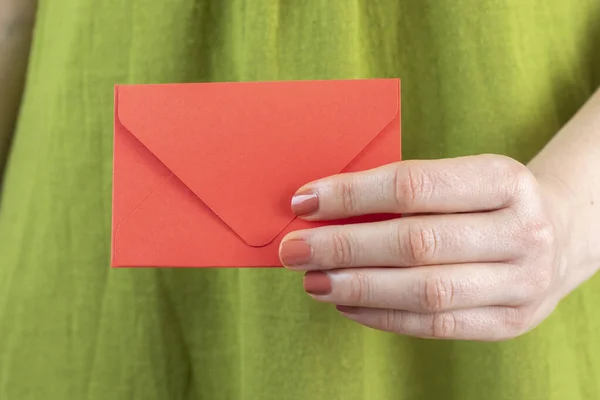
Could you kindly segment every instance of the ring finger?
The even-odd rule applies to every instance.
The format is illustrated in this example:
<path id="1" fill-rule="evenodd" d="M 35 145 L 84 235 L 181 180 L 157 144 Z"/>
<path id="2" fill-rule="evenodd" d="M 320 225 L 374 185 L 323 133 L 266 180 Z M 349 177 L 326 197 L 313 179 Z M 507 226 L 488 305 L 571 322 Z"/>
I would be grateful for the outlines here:
<path id="1" fill-rule="evenodd" d="M 304 278 L 305 290 L 319 301 L 342 305 L 402 310 L 423 313 L 431 313 L 485 306 L 517 306 L 525 303 L 535 289 L 527 279 L 520 279 L 519 270 L 510 264 L 470 264 L 408 268 L 358 268 L 327 271 L 309 271 Z"/>

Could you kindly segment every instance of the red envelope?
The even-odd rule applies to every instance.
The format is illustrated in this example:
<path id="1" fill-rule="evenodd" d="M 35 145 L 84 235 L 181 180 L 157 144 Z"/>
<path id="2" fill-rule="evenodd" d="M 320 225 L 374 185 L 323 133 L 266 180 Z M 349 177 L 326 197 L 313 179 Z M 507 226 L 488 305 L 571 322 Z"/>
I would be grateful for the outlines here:
<path id="1" fill-rule="evenodd" d="M 364 170 L 400 160 L 400 82 L 398 79 L 305 81 L 144 85 L 115 86 L 112 267 L 258 267 L 279 266 L 278 249 L 281 240 L 288 232 L 326 224 L 305 222 L 295 217 L 290 208 L 290 199 L 297 189 L 310 181 L 337 173 Z"/>

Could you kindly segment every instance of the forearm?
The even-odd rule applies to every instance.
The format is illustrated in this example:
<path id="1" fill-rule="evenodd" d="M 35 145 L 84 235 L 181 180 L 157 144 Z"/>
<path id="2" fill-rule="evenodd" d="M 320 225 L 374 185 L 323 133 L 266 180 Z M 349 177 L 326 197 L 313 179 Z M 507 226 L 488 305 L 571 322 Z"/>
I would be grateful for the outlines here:
<path id="1" fill-rule="evenodd" d="M 37 1 L 33 0 L 0 0 L 0 126 L 0 176 L 8 151 L 9 143 L 14 129 L 24 84 L 27 64 Z"/>
<path id="2" fill-rule="evenodd" d="M 562 234 L 560 238 L 565 244 L 568 267 L 576 269 L 575 273 L 569 275 L 571 290 L 580 283 L 595 273 L 600 266 L 600 90 L 598 90 L 581 110 L 529 164 L 530 169 L 543 181 L 549 182 L 549 187 L 555 188 L 552 193 L 548 193 L 548 201 L 553 204 L 553 208 L 556 212 L 556 221 Z"/>

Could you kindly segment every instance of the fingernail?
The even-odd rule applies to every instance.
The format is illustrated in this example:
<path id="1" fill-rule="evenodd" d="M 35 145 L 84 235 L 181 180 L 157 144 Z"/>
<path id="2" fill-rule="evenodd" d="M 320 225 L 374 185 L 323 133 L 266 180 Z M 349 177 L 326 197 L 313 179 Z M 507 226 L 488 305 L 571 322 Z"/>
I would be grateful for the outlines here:
<path id="1" fill-rule="evenodd" d="M 341 312 L 345 314 L 353 314 L 357 312 L 359 308 L 355 307 L 342 305 L 336 305 L 336 309 L 340 312 Z"/>
<path id="2" fill-rule="evenodd" d="M 329 277 L 325 272 L 319 271 L 310 271 L 305 274 L 304 281 L 304 287 L 305 291 L 311 294 L 318 295 L 325 295 L 331 292 L 332 288 L 331 281 Z"/>
<path id="3" fill-rule="evenodd" d="M 284 266 L 289 267 L 303 265 L 309 263 L 312 257 L 312 248 L 303 240 L 293 239 L 291 240 L 284 240 L 281 244 L 279 255 L 280 255 L 280 260 Z"/>
<path id="4" fill-rule="evenodd" d="M 297 192 L 292 198 L 291 207 L 293 212 L 298 216 L 304 216 L 313 213 L 318 210 L 319 204 L 319 200 L 317 194 L 313 192 L 309 191 Z"/>

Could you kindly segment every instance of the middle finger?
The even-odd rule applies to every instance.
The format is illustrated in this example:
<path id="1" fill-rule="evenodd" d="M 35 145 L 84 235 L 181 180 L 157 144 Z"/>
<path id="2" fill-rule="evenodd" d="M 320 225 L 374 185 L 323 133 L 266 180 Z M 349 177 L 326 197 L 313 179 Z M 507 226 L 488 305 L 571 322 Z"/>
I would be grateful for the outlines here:
<path id="1" fill-rule="evenodd" d="M 282 264 L 289 268 L 300 270 L 333 269 L 355 267 L 407 267 L 440 264 L 505 261 L 519 255 L 515 240 L 511 240 L 511 219 L 501 211 L 487 213 L 417 216 L 379 222 L 337 226 L 327 226 L 290 233 L 283 240 L 280 247 L 280 256 Z"/>

